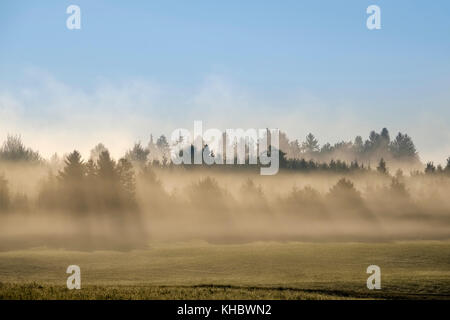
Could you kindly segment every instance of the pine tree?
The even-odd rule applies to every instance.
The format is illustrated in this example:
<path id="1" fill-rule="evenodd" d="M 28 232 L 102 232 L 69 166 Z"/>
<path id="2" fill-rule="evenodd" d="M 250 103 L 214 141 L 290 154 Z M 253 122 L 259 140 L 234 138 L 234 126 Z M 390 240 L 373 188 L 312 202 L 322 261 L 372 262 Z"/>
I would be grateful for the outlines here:
<path id="1" fill-rule="evenodd" d="M 133 148 L 126 153 L 125 158 L 126 159 L 132 162 L 139 164 L 144 164 L 147 162 L 150 151 L 146 148 L 144 149 L 141 144 L 140 142 L 136 143 L 135 143 Z"/>
<path id="2" fill-rule="evenodd" d="M 97 169 L 96 175 L 98 188 L 97 192 L 100 205 L 104 210 L 108 211 L 115 210 L 119 210 L 122 202 L 122 191 L 120 177 L 118 169 L 115 161 L 111 157 L 108 151 L 103 151 L 100 155 L 96 165 Z"/>
<path id="3" fill-rule="evenodd" d="M 307 153 L 311 153 L 315 152 L 319 150 L 319 145 L 318 141 L 312 133 L 309 133 L 306 137 L 306 139 L 304 143 L 302 144 L 303 150 Z"/>
<path id="4" fill-rule="evenodd" d="M 111 159 L 109 151 L 104 151 L 99 155 L 99 159 L 97 161 L 97 174 L 98 178 L 104 181 L 113 182 L 117 181 L 118 176 L 117 176 L 115 160 Z"/>
<path id="5" fill-rule="evenodd" d="M 59 176 L 62 181 L 70 183 L 81 182 L 85 175 L 85 167 L 79 152 L 75 150 L 66 157 L 64 170 L 60 171 Z"/>
<path id="6" fill-rule="evenodd" d="M 390 145 L 390 149 L 394 157 L 397 158 L 401 159 L 410 160 L 417 159 L 417 153 L 416 149 L 412 140 L 407 134 L 403 134 L 399 132 L 395 139 Z"/>
<path id="7" fill-rule="evenodd" d="M 81 212 L 86 211 L 87 208 L 85 188 L 85 172 L 86 174 L 85 166 L 82 160 L 81 155 L 78 151 L 75 150 L 66 157 L 64 169 L 58 173 L 59 182 L 61 187 L 58 191 L 62 193 L 60 196 L 60 203 L 66 208 L 72 211 Z"/>

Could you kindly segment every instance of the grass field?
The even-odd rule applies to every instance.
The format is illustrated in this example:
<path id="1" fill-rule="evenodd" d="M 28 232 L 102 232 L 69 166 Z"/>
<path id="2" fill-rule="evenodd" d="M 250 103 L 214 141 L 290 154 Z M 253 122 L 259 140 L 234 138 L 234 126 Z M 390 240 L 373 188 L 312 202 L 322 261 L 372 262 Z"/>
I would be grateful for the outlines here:
<path id="1" fill-rule="evenodd" d="M 123 252 L 115 251 L 103 251 L 85 252 L 38 248 L 29 250 L 0 252 L 0 299 L 360 299 L 386 298 L 391 299 L 450 299 L 450 241 L 419 241 L 415 242 L 369 243 L 323 243 L 267 242 L 244 244 L 222 245 L 199 242 L 172 244 L 152 244 L 148 249 Z M 66 267 L 72 264 L 79 265 L 81 269 L 82 289 L 69 291 L 66 287 Z M 366 267 L 373 264 L 381 266 L 381 290 L 368 290 L 366 286 Z"/>

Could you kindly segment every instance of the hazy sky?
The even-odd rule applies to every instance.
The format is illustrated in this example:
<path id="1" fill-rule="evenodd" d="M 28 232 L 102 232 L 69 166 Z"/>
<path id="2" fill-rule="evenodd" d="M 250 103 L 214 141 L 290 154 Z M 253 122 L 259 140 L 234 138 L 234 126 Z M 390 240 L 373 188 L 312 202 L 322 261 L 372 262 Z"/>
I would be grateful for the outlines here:
<path id="1" fill-rule="evenodd" d="M 313 132 L 321 143 L 353 139 L 357 134 L 367 138 L 370 130 L 387 127 L 393 137 L 399 130 L 412 135 L 423 161 L 432 160 L 443 163 L 450 152 L 450 2 L 417 0 L 375 1 L 355 0 L 265 1 L 100 1 L 47 1 L 1 0 L 0 5 L 0 139 L 8 133 L 20 133 L 25 142 L 48 157 L 54 150 L 63 153 L 76 148 L 86 154 L 96 142 L 104 142 L 117 157 L 138 140 L 146 143 L 150 134 L 170 133 L 179 126 L 192 130 L 194 120 L 203 120 L 205 128 L 254 128 L 277 127 L 287 132 L 289 137 L 302 139 L 309 132 Z M 81 7 L 81 30 L 68 30 L 66 9 L 71 3 Z M 381 7 L 381 30 L 368 30 L 366 9 L 371 3 Z"/>

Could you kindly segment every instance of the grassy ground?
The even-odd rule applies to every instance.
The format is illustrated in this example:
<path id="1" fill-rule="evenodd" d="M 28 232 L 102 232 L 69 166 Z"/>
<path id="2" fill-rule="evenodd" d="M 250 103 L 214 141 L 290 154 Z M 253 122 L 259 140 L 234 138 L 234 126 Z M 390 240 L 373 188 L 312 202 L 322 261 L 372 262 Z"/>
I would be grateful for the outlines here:
<path id="1" fill-rule="evenodd" d="M 153 244 L 148 249 L 124 252 L 110 251 L 81 252 L 77 251 L 39 249 L 0 252 L 0 299 L 342 299 L 368 298 L 409 299 L 450 299 L 450 242 L 421 242 L 385 243 L 258 243 L 234 245 L 214 245 L 203 243 Z M 79 265 L 81 269 L 82 289 L 69 291 L 66 287 L 66 267 L 72 264 Z M 366 288 L 366 267 L 373 264 L 381 267 L 382 289 L 371 291 Z"/>

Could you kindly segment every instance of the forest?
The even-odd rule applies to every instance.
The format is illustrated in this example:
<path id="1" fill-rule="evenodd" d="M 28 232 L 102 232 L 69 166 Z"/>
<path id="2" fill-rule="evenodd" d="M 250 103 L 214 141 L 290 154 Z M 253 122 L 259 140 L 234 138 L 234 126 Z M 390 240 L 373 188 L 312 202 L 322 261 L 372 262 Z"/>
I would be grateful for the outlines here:
<path id="1" fill-rule="evenodd" d="M 423 164 L 411 138 L 406 134 L 399 133 L 394 140 L 390 139 L 388 130 L 384 128 L 378 133 L 372 131 L 366 141 L 357 136 L 354 141 L 320 145 L 314 135 L 308 134 L 304 142 L 290 141 L 283 132 L 280 136 L 280 171 L 276 176 L 264 177 L 258 174 L 257 165 L 210 166 L 206 165 L 177 166 L 170 162 L 170 146 L 164 134 L 154 141 L 152 135 L 147 145 L 137 142 L 118 160 L 112 158 L 106 146 L 100 143 L 94 146 L 87 160 L 76 150 L 60 157 L 56 154 L 48 159 L 23 144 L 20 136 L 9 135 L 0 149 L 0 249 L 31 247 L 39 245 L 88 249 L 109 248 L 132 248 L 144 246 L 151 240 L 173 240 L 200 239 L 213 242 L 235 242 L 261 240 L 337 240 L 438 239 L 448 238 L 450 231 L 450 157 L 443 166 L 430 162 Z"/>

